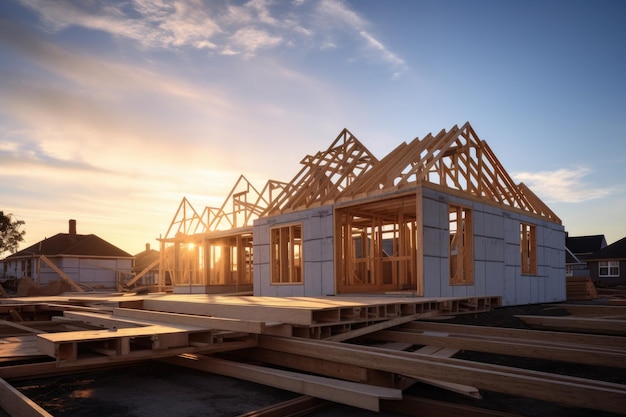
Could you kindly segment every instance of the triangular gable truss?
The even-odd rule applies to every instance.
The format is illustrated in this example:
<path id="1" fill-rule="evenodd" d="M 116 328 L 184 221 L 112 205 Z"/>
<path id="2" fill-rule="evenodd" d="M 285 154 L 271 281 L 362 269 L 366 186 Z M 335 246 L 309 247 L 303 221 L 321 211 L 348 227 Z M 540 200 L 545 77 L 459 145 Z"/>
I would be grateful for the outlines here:
<path id="1" fill-rule="evenodd" d="M 516 185 L 486 143 L 478 138 L 470 124 L 466 123 L 461 129 L 455 126 L 447 133 L 444 129 L 436 135 L 429 134 L 421 140 L 417 138 L 408 144 L 403 143 L 386 156 L 371 170 L 356 181 L 351 188 L 344 193 L 343 199 L 363 194 L 388 191 L 412 186 L 419 181 L 425 181 L 465 192 L 522 210 L 530 212 L 560 223 L 560 219 L 534 194 L 524 184 Z"/>
<path id="2" fill-rule="evenodd" d="M 253 220 L 257 218 L 266 210 L 269 205 L 283 190 L 286 184 L 278 181 L 269 180 L 260 193 L 242 174 L 231 190 L 228 196 L 225 200 L 221 208 L 215 209 L 206 208 L 203 214 L 208 220 L 208 231 L 227 230 L 245 227 L 252 226 Z"/>
<path id="3" fill-rule="evenodd" d="M 165 235 L 165 239 L 169 238 L 173 238 L 180 234 L 189 235 L 206 232 L 207 228 L 207 223 L 203 220 L 204 212 L 202 217 L 197 212 L 184 196 L 169 227 Z"/>
<path id="4" fill-rule="evenodd" d="M 285 190 L 286 183 L 273 180 L 269 180 L 260 193 L 245 177 L 241 175 L 220 208 L 205 207 L 201 215 L 197 212 L 184 196 L 167 231 L 164 239 L 170 239 L 182 235 L 192 235 L 252 226 L 253 220 L 259 217 L 267 208 L 270 203 Z"/>
<path id="5" fill-rule="evenodd" d="M 363 144 L 346 129 L 343 129 L 326 151 L 317 153 L 313 156 L 307 156 L 300 162 L 303 166 L 299 173 L 286 185 L 284 190 L 270 205 L 263 215 L 273 215 L 297 209 L 330 203 L 336 199 L 344 190 L 348 189 L 355 180 L 373 167 L 378 161 Z"/>

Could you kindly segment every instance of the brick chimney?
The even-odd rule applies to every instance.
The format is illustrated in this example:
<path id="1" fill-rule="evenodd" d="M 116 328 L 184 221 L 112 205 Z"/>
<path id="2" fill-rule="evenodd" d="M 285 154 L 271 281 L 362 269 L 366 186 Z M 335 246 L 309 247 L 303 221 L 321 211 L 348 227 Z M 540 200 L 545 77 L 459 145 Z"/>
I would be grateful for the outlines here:
<path id="1" fill-rule="evenodd" d="M 145 246 L 145 250 L 146 252 L 150 251 L 150 243 L 146 243 Z"/>
<path id="2" fill-rule="evenodd" d="M 72 243 L 74 243 L 76 240 L 76 220 L 72 219 L 70 219 L 69 222 L 69 238 Z"/>

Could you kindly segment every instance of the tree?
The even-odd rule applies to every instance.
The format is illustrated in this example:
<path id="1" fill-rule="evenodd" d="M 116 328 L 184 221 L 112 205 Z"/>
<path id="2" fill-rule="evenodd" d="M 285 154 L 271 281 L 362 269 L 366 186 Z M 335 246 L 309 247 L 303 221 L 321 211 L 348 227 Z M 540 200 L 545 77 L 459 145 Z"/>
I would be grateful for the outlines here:
<path id="1" fill-rule="evenodd" d="M 26 223 L 21 220 L 15 220 L 13 215 L 10 213 L 5 215 L 3 211 L 0 211 L 0 255 L 7 251 L 14 253 L 17 251 L 20 242 L 24 240 L 25 231 L 21 231 L 20 227 Z"/>

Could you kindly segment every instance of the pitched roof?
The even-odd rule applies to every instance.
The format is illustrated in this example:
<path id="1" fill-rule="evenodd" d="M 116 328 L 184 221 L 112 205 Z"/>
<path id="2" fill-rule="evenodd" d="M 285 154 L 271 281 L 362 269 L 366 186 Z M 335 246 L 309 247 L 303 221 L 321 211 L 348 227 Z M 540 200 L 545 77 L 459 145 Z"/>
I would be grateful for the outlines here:
<path id="1" fill-rule="evenodd" d="M 588 257 L 587 260 L 617 260 L 622 259 L 626 260 L 626 236 L 616 242 L 601 249 L 595 252 Z"/>
<path id="2" fill-rule="evenodd" d="M 587 236 L 567 237 L 566 240 L 566 247 L 574 254 L 580 257 L 580 255 L 589 255 L 605 247 L 606 247 L 606 241 L 604 235 L 591 235 Z"/>
<path id="3" fill-rule="evenodd" d="M 103 257 L 132 258 L 132 255 L 93 234 L 84 235 L 76 234 L 72 236 L 68 233 L 60 233 L 34 244 L 7 257 L 6 259 L 29 257 L 40 255 L 51 256 L 82 256 Z"/>

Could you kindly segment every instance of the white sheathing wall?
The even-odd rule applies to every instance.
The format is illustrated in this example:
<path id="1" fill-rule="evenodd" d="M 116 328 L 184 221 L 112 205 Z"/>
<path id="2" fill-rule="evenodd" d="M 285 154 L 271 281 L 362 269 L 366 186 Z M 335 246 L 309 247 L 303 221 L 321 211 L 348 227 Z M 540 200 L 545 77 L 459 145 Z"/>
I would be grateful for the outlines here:
<path id="1" fill-rule="evenodd" d="M 132 268 L 132 259 L 117 259 L 113 258 L 103 259 L 91 258 L 63 257 L 59 258 L 51 257 L 50 260 L 74 281 L 96 289 L 101 288 L 111 289 L 112 288 L 117 288 L 117 274 L 118 272 L 130 275 Z M 51 268 L 42 261 L 40 264 L 40 283 L 45 284 L 62 278 Z"/>
<path id="2" fill-rule="evenodd" d="M 563 226 L 505 208 L 445 194 L 425 187 L 423 191 L 424 253 L 424 296 L 429 297 L 464 296 L 489 296 L 502 295 L 503 305 L 517 305 L 533 303 L 562 301 L 566 299 L 565 270 L 565 239 Z M 474 238 L 474 285 L 449 285 L 448 244 L 449 235 L 448 226 L 448 203 L 457 204 L 472 209 Z M 520 243 L 520 222 L 536 225 L 537 237 L 537 274 L 530 276 L 521 274 Z"/>
<path id="3" fill-rule="evenodd" d="M 333 256 L 333 218 L 331 205 L 262 219 L 254 220 L 254 296 L 277 296 L 281 297 L 298 296 L 316 296 L 331 295 L 335 294 Z M 303 244 L 303 259 L 304 267 L 302 284 L 271 284 L 270 251 L 270 230 L 274 227 L 285 226 L 291 224 L 302 224 Z"/>

